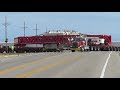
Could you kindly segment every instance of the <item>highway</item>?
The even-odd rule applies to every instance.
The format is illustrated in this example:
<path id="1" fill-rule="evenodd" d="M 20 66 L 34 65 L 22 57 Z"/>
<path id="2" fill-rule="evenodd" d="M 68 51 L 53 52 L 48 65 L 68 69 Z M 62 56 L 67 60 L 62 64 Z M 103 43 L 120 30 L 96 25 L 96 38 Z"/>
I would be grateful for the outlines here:
<path id="1" fill-rule="evenodd" d="M 120 56 L 118 51 L 100 51 L 82 52 L 75 52 L 66 51 L 62 52 L 50 52 L 34 53 L 22 54 L 18 55 L 6 56 L 0 55 L 0 78 L 120 78 Z"/>

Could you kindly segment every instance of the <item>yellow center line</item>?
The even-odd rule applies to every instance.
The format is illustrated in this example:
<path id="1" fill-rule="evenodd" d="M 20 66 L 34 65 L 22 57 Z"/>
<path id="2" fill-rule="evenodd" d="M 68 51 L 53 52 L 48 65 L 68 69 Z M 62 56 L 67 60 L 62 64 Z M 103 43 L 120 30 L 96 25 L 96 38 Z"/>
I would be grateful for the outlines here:
<path id="1" fill-rule="evenodd" d="M 75 60 L 79 58 L 81 56 L 77 55 L 76 56 L 76 57 L 71 58 L 67 58 L 67 59 L 60 62 L 55 63 L 51 64 L 49 64 L 46 66 L 41 67 L 31 71 L 24 74 L 22 74 L 16 77 L 17 78 L 24 78 L 36 73 L 43 71 L 56 66 L 63 64 L 68 61 L 71 60 Z"/>
<path id="2" fill-rule="evenodd" d="M 36 63 L 41 62 L 48 59 L 54 57 L 61 56 L 59 55 L 50 55 L 46 56 L 46 57 L 42 59 L 42 61 L 41 60 L 41 59 L 37 61 L 34 61 L 29 63 L 21 64 L 21 65 L 10 68 L 0 71 L 0 74 L 4 74 L 8 72 L 10 72 L 16 70 L 20 68 L 22 68 L 31 64 L 35 64 Z M 66 54 L 65 53 L 65 55 L 66 55 Z M 68 55 L 69 55 L 69 54 L 68 53 Z"/>

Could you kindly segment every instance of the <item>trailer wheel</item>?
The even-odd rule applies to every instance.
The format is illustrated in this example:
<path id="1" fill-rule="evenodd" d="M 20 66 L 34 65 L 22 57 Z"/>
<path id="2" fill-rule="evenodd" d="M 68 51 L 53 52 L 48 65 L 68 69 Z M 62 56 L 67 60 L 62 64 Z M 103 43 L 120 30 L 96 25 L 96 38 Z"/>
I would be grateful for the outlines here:
<path id="1" fill-rule="evenodd" d="M 93 47 L 93 51 L 95 51 L 95 47 Z"/>
<path id="2" fill-rule="evenodd" d="M 110 46 L 110 51 L 112 51 L 112 48 Z"/>
<path id="3" fill-rule="evenodd" d="M 75 50 L 70 50 L 73 52 L 75 52 Z"/>
<path id="4" fill-rule="evenodd" d="M 96 47 L 94 47 L 94 51 L 96 51 Z"/>
<path id="5" fill-rule="evenodd" d="M 100 49 L 101 48 L 97 47 L 98 51 L 100 51 Z"/>
<path id="6" fill-rule="evenodd" d="M 98 51 L 98 47 L 96 47 L 96 51 Z"/>
<path id="7" fill-rule="evenodd" d="M 116 51 L 116 47 L 115 46 L 114 51 Z"/>
<path id="8" fill-rule="evenodd" d="M 91 47 L 89 47 L 90 52 L 91 51 Z"/>
<path id="9" fill-rule="evenodd" d="M 95 48 L 91 47 L 91 51 L 95 50 L 93 49 Z"/>
<path id="10" fill-rule="evenodd" d="M 118 47 L 116 47 L 116 51 L 118 51 Z"/>
<path id="11" fill-rule="evenodd" d="M 115 49 L 116 48 L 112 47 L 112 51 L 115 51 Z"/>

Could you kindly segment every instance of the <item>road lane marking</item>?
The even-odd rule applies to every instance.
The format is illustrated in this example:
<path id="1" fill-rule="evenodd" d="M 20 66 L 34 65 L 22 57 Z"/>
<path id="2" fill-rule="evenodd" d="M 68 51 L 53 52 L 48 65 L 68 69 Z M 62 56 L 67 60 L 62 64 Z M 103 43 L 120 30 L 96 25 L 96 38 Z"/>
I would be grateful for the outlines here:
<path id="1" fill-rule="evenodd" d="M 100 78 L 104 78 L 104 74 L 109 60 L 110 56 L 112 52 L 112 50 L 109 54 L 109 55 L 106 61 L 102 71 L 101 74 Z"/>
<path id="2" fill-rule="evenodd" d="M 3 59 L 1 61 L 10 59 L 23 57 L 27 56 L 40 55 L 46 55 L 42 53 L 35 54 L 37 53 L 31 54 L 32 53 L 28 54 L 20 54 L 12 55 L 8 55 L 0 56 L 0 59 Z"/>
<path id="3" fill-rule="evenodd" d="M 18 66 L 13 67 L 0 71 L 0 74 L 4 74 L 8 72 L 10 72 L 16 70 L 20 68 L 22 68 L 31 64 L 35 64 L 36 63 L 41 62 L 48 59 L 53 57 L 57 57 L 61 55 L 62 54 L 58 55 L 54 55 L 52 56 L 50 55 L 51 56 L 46 56 L 46 58 L 41 59 L 37 61 L 35 61 L 28 63 L 22 64 Z M 62 56 L 72 54 L 70 53 L 66 53 Z"/>
<path id="4" fill-rule="evenodd" d="M 12 57 L 2 58 L 2 60 L 0 60 L 2 62 L 8 61 L 12 59 L 23 57 L 27 56 L 28 58 L 28 56 L 41 55 L 46 55 L 46 53 L 40 53 L 38 54 L 33 54 L 25 55 L 27 54 L 23 55 L 17 55 L 14 57 Z M 49 53 L 48 55 L 54 55 L 50 53 Z M 18 56 L 18 57 L 17 58 L 17 56 Z M 0 57 L 0 59 L 1 59 L 1 58 Z"/>
<path id="5" fill-rule="evenodd" d="M 4 60 L 4 58 L 1 60 L 0 61 L 2 62 L 9 61 L 13 61 L 10 59 L 20 58 L 21 57 L 25 57 L 25 55 L 22 56 L 17 57 L 18 55 L 17 56 L 5 58 Z M 33 54 L 31 55 L 26 55 L 27 56 L 35 56 Z M 36 54 L 35 53 L 35 55 L 36 55 Z M 49 57 L 49 54 L 48 55 Z"/>
<path id="6" fill-rule="evenodd" d="M 28 57 L 28 56 L 35 56 L 36 55 L 38 56 L 38 55 L 51 55 L 52 56 L 52 55 L 55 55 L 53 53 L 47 53 L 47 54 L 46 53 L 38 53 L 38 54 L 35 54 L 33 53 L 33 54 L 29 54 L 29 55 L 27 55 L 25 54 L 25 55 L 19 55 L 19 56 L 18 55 L 14 57 L 3 58 L 2 60 L 0 60 L 2 62 L 8 61 L 12 59 L 15 59 L 15 58 L 25 57 L 26 56 Z M 63 53 L 63 54 L 68 54 L 68 53 Z M 59 55 L 62 55 L 62 54 L 59 54 Z M 56 55 L 58 55 L 57 53 Z M 70 54 L 70 53 L 69 53 Z M 18 56 L 18 57 L 17 56 Z"/>
<path id="7" fill-rule="evenodd" d="M 21 55 L 17 55 L 13 57 L 12 55 L 12 57 L 2 58 L 2 60 L 0 60 L 1 62 L 10 61 L 10 60 L 13 61 L 10 59 L 14 59 L 22 57 L 27 57 L 25 56 L 29 57 L 28 56 L 41 55 L 46 55 L 44 53 L 41 53 L 37 54 L 30 54 L 26 55 L 26 54 Z M 47 54 L 50 55 L 54 55 L 52 54 Z M 1 59 L 1 58 L 0 57 L 0 59 Z"/>
<path id="8" fill-rule="evenodd" d="M 77 55 L 74 57 L 65 59 L 65 60 L 51 64 L 49 64 L 45 66 L 38 68 L 24 74 L 22 74 L 18 76 L 15 77 L 17 78 L 24 78 L 36 73 L 43 71 L 56 66 L 61 65 L 65 63 L 70 60 L 74 60 L 79 58 L 81 56 Z"/>

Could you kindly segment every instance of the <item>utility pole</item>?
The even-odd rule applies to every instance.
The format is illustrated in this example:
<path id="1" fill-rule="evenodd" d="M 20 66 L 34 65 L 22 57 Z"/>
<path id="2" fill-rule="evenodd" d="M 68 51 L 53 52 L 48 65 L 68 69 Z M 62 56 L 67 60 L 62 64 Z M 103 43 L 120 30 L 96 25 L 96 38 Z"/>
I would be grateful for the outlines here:
<path id="1" fill-rule="evenodd" d="M 37 31 L 41 29 L 38 29 L 37 24 L 36 23 L 36 29 L 32 29 L 35 30 L 36 30 L 36 37 L 37 35 Z"/>
<path id="2" fill-rule="evenodd" d="M 26 24 L 24 20 L 24 27 L 21 28 L 24 28 L 24 36 L 25 38 L 25 34 L 26 28 L 29 28 L 25 26 L 27 25 Z"/>
<path id="3" fill-rule="evenodd" d="M 35 30 L 36 30 L 36 37 L 37 35 L 37 31 L 41 29 L 38 29 L 37 24 L 36 25 L 36 29 L 32 29 Z M 36 47 L 37 49 L 37 45 L 36 43 Z"/>
<path id="4" fill-rule="evenodd" d="M 5 26 L 5 36 L 6 48 L 6 53 L 8 53 L 8 48 L 7 41 L 8 43 L 7 32 L 7 27 L 9 24 L 7 22 L 7 17 L 5 15 L 5 23 L 1 24 Z"/>

